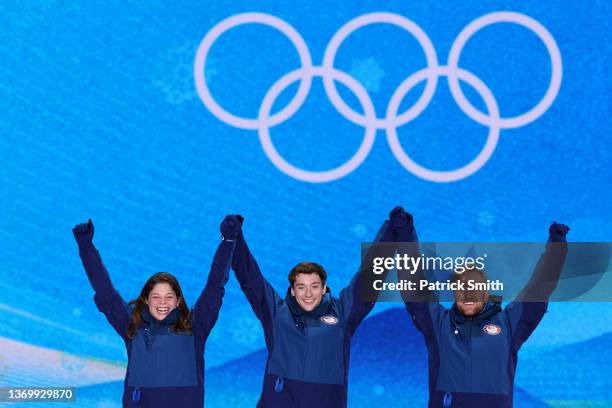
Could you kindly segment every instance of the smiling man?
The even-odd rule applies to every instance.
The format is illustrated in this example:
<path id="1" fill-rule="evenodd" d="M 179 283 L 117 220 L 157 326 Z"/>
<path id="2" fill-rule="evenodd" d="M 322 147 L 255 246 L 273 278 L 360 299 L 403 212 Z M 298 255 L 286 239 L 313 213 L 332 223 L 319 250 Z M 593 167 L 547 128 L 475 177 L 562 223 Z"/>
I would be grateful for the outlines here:
<path id="1" fill-rule="evenodd" d="M 319 305 L 327 289 L 326 284 L 326 280 L 327 276 L 325 270 L 319 265 L 313 262 L 302 262 L 294 267 L 289 274 L 288 279 L 290 284 L 291 302 L 293 307 L 299 306 L 304 312 L 311 312 Z"/>
<path id="2" fill-rule="evenodd" d="M 453 282 L 460 283 L 463 290 L 454 290 L 455 306 L 460 313 L 467 317 L 472 317 L 478 314 L 483 309 L 490 299 L 490 293 L 486 290 L 474 290 L 469 287 L 481 284 L 486 284 L 487 281 L 485 272 L 476 268 L 471 268 L 460 274 L 456 273 L 453 277 Z"/>
<path id="3" fill-rule="evenodd" d="M 261 396 L 257 405 L 261 408 L 290 408 L 294 407 L 341 408 L 347 406 L 348 370 L 350 355 L 350 342 L 358 326 L 374 306 L 371 298 L 363 296 L 362 288 L 369 288 L 374 275 L 358 271 L 347 287 L 340 291 L 339 297 L 334 297 L 326 284 L 327 275 L 323 267 L 313 262 L 301 262 L 289 272 L 289 287 L 283 299 L 263 276 L 247 245 L 242 232 L 239 232 L 232 265 L 241 287 L 263 327 L 268 355 Z M 399 230 L 410 227 L 403 221 L 410 216 L 398 207 L 391 212 L 389 222 L 385 220 L 374 242 L 392 242 L 398 239 Z M 242 224 L 242 217 L 234 215 L 237 224 Z"/>
<path id="4" fill-rule="evenodd" d="M 452 283 L 463 283 L 463 290 L 454 290 L 455 301 L 450 310 L 439 303 L 437 293 L 428 289 L 412 292 L 405 290 L 402 294 L 408 312 L 415 326 L 423 335 L 428 352 L 429 408 L 467 408 L 482 407 L 511 408 L 513 404 L 513 389 L 519 349 L 535 330 L 546 312 L 549 299 L 557 285 L 568 252 L 566 238 L 569 228 L 565 225 L 554 222 L 549 228 L 549 236 L 545 251 L 541 256 L 529 281 L 515 301 L 502 308 L 500 299 L 490 295 L 486 289 L 470 289 L 470 281 L 477 288 L 489 282 L 483 270 L 475 267 L 467 268 L 461 273 L 453 273 Z M 422 270 L 413 275 L 401 270 L 397 273 L 400 279 L 416 280 L 425 278 Z M 417 242 L 415 229 L 411 234 L 399 234 L 400 242 Z M 410 250 L 418 255 L 418 245 L 409 245 Z"/>

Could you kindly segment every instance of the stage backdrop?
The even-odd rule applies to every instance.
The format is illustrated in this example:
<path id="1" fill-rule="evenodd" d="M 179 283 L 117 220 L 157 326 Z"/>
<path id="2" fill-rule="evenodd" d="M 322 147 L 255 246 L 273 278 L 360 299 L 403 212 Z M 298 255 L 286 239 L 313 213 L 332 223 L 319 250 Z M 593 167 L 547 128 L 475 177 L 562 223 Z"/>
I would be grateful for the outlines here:
<path id="1" fill-rule="evenodd" d="M 168 270 L 178 276 L 191 305 L 202 289 L 220 236 L 218 226 L 227 212 L 245 215 L 244 233 L 267 279 L 284 294 L 288 272 L 298 261 L 313 260 L 327 267 L 331 291 L 337 294 L 358 268 L 361 241 L 371 240 L 392 207 L 399 203 L 412 213 L 422 241 L 543 241 L 552 220 L 569 224 L 572 241 L 607 241 L 611 238 L 610 103 L 610 6 L 608 1 L 362 1 L 254 2 L 250 1 L 94 2 L 41 1 L 0 2 L 0 238 L 0 386 L 76 386 L 79 407 L 119 407 L 126 359 L 123 343 L 96 308 L 70 229 L 91 217 L 96 227 L 95 241 L 118 290 L 127 299 L 134 299 L 151 273 Z M 541 325 L 521 351 L 516 380 L 516 405 L 522 407 L 609 406 L 612 399 L 610 303 L 552 304 Z M 353 344 L 349 393 L 349 407 L 425 407 L 427 382 L 425 346 L 400 304 L 379 304 L 358 331 Z M 265 361 L 263 332 L 232 275 L 218 322 L 206 346 L 206 402 L 209 407 L 253 407 L 259 395 Z"/>

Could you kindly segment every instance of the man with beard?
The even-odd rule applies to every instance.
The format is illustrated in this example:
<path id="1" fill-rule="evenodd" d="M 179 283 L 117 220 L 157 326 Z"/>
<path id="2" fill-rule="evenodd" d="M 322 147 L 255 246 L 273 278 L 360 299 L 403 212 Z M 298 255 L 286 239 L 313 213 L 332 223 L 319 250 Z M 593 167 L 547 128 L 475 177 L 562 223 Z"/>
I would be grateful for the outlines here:
<path id="1" fill-rule="evenodd" d="M 455 302 L 449 310 L 439 303 L 435 292 L 425 290 L 418 292 L 404 291 L 402 295 L 408 312 L 416 328 L 423 334 L 428 352 L 429 378 L 429 408 L 487 407 L 504 408 L 513 407 L 513 389 L 518 351 L 538 325 L 547 309 L 549 298 L 557 284 L 567 252 L 566 234 L 569 230 L 568 226 L 554 222 L 549 228 L 549 237 L 545 251 L 540 258 L 530 280 L 515 301 L 503 308 L 500 300 L 493 297 L 485 290 L 468 290 L 468 282 L 487 283 L 487 277 L 484 270 L 472 267 L 460 274 L 453 274 L 453 282 L 463 282 L 465 289 L 454 291 Z M 398 271 L 399 278 L 417 281 L 424 278 L 422 271 L 412 274 L 405 271 Z M 411 234 L 400 235 L 400 242 L 417 242 L 416 231 Z M 418 245 L 409 245 L 410 252 L 418 256 Z"/>

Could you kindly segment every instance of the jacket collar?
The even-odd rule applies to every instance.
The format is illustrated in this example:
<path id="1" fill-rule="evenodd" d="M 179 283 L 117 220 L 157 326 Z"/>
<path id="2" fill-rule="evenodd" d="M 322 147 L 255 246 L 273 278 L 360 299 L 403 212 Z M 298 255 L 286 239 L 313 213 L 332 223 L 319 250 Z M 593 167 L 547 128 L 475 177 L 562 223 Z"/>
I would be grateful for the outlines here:
<path id="1" fill-rule="evenodd" d="M 148 306 L 144 305 L 140 309 L 142 320 L 152 326 L 168 326 L 173 325 L 177 321 L 179 317 L 180 311 L 178 307 L 171 311 L 164 319 L 160 321 L 153 317 L 149 311 Z"/>

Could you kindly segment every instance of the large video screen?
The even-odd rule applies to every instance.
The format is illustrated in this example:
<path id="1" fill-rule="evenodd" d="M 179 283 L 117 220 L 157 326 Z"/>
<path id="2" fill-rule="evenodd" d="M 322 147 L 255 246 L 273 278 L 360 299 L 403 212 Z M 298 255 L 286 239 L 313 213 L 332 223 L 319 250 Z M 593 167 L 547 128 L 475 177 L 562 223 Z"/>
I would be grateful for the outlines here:
<path id="1" fill-rule="evenodd" d="M 242 232 L 266 280 L 283 297 L 287 291 L 289 271 L 302 260 L 324 265 L 331 294 L 336 297 L 360 268 L 362 242 L 371 242 L 396 204 L 412 214 L 419 239 L 425 242 L 546 242 L 552 221 L 569 225 L 568 242 L 606 242 L 611 240 L 610 101 L 610 8 L 608 2 L 544 1 L 506 2 L 422 1 L 194 2 L 71 2 L 43 0 L 1 3 L 0 80 L 0 213 L 0 387 L 75 387 L 77 407 L 120 407 L 128 361 L 127 346 L 98 309 L 71 230 L 90 219 L 96 224 L 94 241 L 118 293 L 127 301 L 137 298 L 146 280 L 157 271 L 176 275 L 191 308 L 204 287 L 221 234 L 219 226 L 227 213 L 244 215 Z M 602 407 L 612 403 L 610 302 L 551 301 L 541 323 L 520 350 L 513 391 L 515 407 Z M 378 302 L 352 337 L 348 383 L 348 407 L 426 407 L 428 398 L 428 350 L 402 302 Z M 263 327 L 230 270 L 219 317 L 205 345 L 205 406 L 210 407 L 254 407 L 260 398 L 268 353 Z M 20 402 L 18 406 L 58 406 L 51 402 Z"/>

